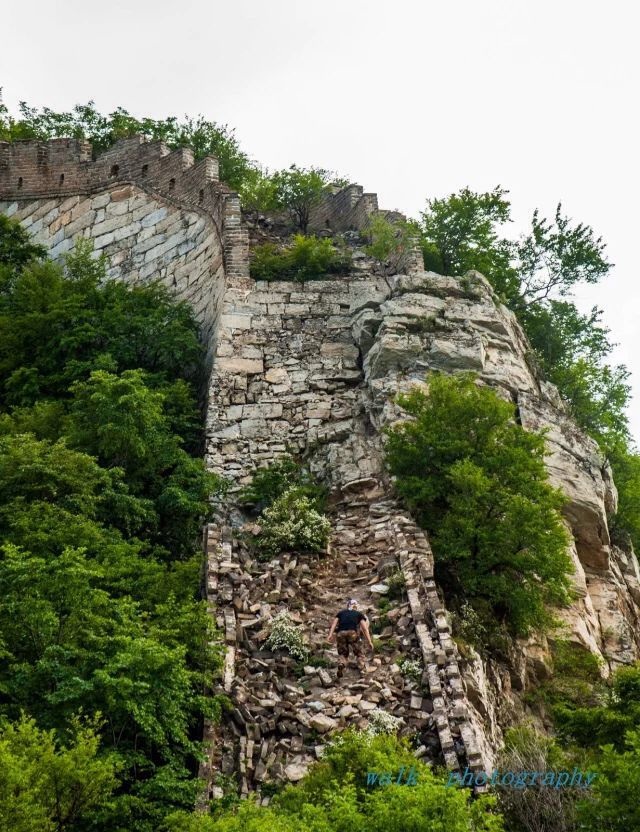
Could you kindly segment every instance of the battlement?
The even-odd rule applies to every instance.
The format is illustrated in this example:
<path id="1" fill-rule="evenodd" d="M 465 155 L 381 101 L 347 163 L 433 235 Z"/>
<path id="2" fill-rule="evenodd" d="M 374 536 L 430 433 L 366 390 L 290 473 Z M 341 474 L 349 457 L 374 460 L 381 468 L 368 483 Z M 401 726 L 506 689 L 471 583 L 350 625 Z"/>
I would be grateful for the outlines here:
<path id="1" fill-rule="evenodd" d="M 376 193 L 365 193 L 362 186 L 355 184 L 351 184 L 333 193 L 328 193 L 322 202 L 312 210 L 309 225 L 310 229 L 316 231 L 327 229 L 334 231 L 361 230 L 367 225 L 371 215 L 378 212 L 378 201 Z"/>
<path id="2" fill-rule="evenodd" d="M 373 215 L 380 215 L 393 222 L 406 220 L 406 216 L 399 212 L 380 209 L 378 205 L 378 198 L 376 193 L 365 193 L 362 186 L 355 184 L 350 184 L 342 188 L 327 193 L 322 202 L 312 210 L 310 220 L 309 227 L 313 232 L 328 229 L 334 232 L 353 231 L 362 231 L 367 227 Z"/>
<path id="3" fill-rule="evenodd" d="M 217 158 L 209 156 L 195 163 L 192 151 L 184 147 L 171 151 L 163 141 L 149 141 L 142 135 L 120 140 L 93 160 L 91 144 L 87 141 L 70 138 L 61 138 L 43 141 L 0 142 L 0 199 L 16 199 L 20 200 L 91 193 L 119 184 L 134 184 L 146 190 L 154 191 L 182 205 L 190 207 L 198 206 L 212 213 L 221 195 L 230 193 L 230 189 L 219 182 L 219 167 Z"/>

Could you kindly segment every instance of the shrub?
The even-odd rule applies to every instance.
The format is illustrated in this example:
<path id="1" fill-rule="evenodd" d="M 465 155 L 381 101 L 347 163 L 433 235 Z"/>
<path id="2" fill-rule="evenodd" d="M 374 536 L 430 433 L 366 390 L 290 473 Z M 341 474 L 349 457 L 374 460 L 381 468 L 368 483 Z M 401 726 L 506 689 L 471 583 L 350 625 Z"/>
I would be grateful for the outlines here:
<path id="1" fill-rule="evenodd" d="M 381 734 L 396 734 L 404 722 L 403 718 L 395 717 L 382 709 L 376 708 L 370 712 L 369 721 L 366 731 L 369 735 L 374 736 Z"/>
<path id="2" fill-rule="evenodd" d="M 414 756 L 407 741 L 391 733 L 371 734 L 367 732 L 348 731 L 341 734 L 328 744 L 321 761 L 313 765 L 300 784 L 286 789 L 274 799 L 272 806 L 279 816 L 307 819 L 306 829 L 323 830 L 367 830 L 371 832 L 432 832 L 445 829 L 449 832 L 498 832 L 503 828 L 498 817 L 490 812 L 496 798 L 482 796 L 472 803 L 467 790 L 447 788 L 441 776 L 435 775 L 428 766 Z M 411 787 L 393 784 L 381 787 L 367 785 L 367 772 L 396 773 L 402 768 L 407 772 L 414 766 L 417 784 Z"/>
<path id="3" fill-rule="evenodd" d="M 495 624 L 508 626 L 510 633 L 526 635 L 533 628 L 545 628 L 554 622 L 547 605 L 569 602 L 571 562 L 567 552 L 567 536 L 559 512 L 565 498 L 548 484 L 544 461 L 545 445 L 543 435 L 527 432 L 515 422 L 513 405 L 500 399 L 490 388 L 477 385 L 471 373 L 449 377 L 436 374 L 429 377 L 429 394 L 417 388 L 397 401 L 410 418 L 387 429 L 386 457 L 398 491 L 421 524 L 429 533 L 434 551 L 437 578 L 454 610 L 464 597 L 483 618 L 483 625 L 495 629 Z"/>
<path id="4" fill-rule="evenodd" d="M 402 597 L 406 583 L 404 575 L 402 571 L 398 569 L 386 578 L 385 582 L 388 587 L 388 592 L 387 594 L 390 599 L 397 599 Z"/>
<path id="5" fill-rule="evenodd" d="M 274 651 L 281 649 L 285 649 L 295 658 L 302 662 L 306 661 L 308 656 L 308 650 L 304 642 L 304 638 L 301 629 L 292 620 L 289 612 L 285 610 L 277 614 L 272 620 L 270 626 L 270 632 L 266 642 L 267 647 Z"/>
<path id="6" fill-rule="evenodd" d="M 624 749 L 626 732 L 640 730 L 640 663 L 634 666 L 619 668 L 614 674 L 605 695 L 601 692 L 595 703 L 584 704 L 568 701 L 555 704 L 554 713 L 559 735 L 563 738 L 586 748 L 611 743 L 617 751 Z"/>
<path id="7" fill-rule="evenodd" d="M 377 214 L 370 219 L 368 227 L 363 233 L 368 242 L 365 248 L 366 253 L 383 264 L 387 264 L 395 271 L 400 271 L 406 263 L 407 257 L 419 241 L 419 231 L 414 223 L 402 220 L 393 223 L 381 214 Z"/>
<path id="8" fill-rule="evenodd" d="M 214 820 L 207 816 L 176 813 L 169 818 L 167 829 L 171 832 L 347 832 L 441 832 L 502 832 L 501 818 L 493 812 L 496 798 L 484 796 L 472 801 L 467 790 L 450 788 L 423 763 L 415 758 L 406 743 L 389 734 L 371 736 L 356 732 L 346 732 L 328 746 L 322 761 L 315 764 L 299 784 L 287 787 L 277 793 L 268 807 L 261 807 L 250 801 L 243 801 L 236 810 L 225 812 Z M 381 787 L 367 786 L 367 771 L 397 773 L 402 766 L 407 772 L 414 767 L 417 784 L 409 787 L 395 783 Z"/>
<path id="9" fill-rule="evenodd" d="M 239 494 L 238 500 L 244 504 L 262 510 L 270 505 L 289 488 L 295 486 L 299 492 L 310 499 L 314 508 L 320 512 L 324 510 L 326 499 L 326 488 L 316 483 L 308 470 L 290 456 L 284 456 L 266 467 L 257 469 L 254 473 L 250 484 L 244 487 Z"/>
<path id="10" fill-rule="evenodd" d="M 544 702 L 553 709 L 577 708 L 595 706 L 599 704 L 605 688 L 600 669 L 602 662 L 600 658 L 581 646 L 563 639 L 559 639 L 552 644 L 553 673 L 550 679 L 539 685 L 532 693 L 534 698 Z"/>
<path id="11" fill-rule="evenodd" d="M 466 601 L 462 603 L 457 611 L 452 612 L 452 628 L 454 635 L 460 638 L 469 645 L 476 646 L 480 648 L 486 643 L 488 635 L 487 628 L 483 622 L 482 618 L 474 608 Z"/>
<path id="12" fill-rule="evenodd" d="M 315 237 L 297 234 L 290 245 L 283 248 L 271 243 L 266 243 L 255 248 L 250 266 L 251 276 L 256 279 L 271 280 L 295 280 L 300 282 L 320 278 L 330 274 L 338 274 L 348 272 L 351 264 L 351 254 L 345 249 L 339 249 L 327 238 L 320 239 Z"/>
<path id="13" fill-rule="evenodd" d="M 635 730 L 625 733 L 625 750 L 620 753 L 611 745 L 604 746 L 597 765 L 598 774 L 593 783 L 591 799 L 582 800 L 578 806 L 579 829 L 583 832 L 627 832 L 640 828 L 640 805 L 638 801 L 638 794 L 640 790 L 640 731 Z"/>
<path id="14" fill-rule="evenodd" d="M 398 665 L 403 675 L 407 678 L 417 683 L 421 681 L 423 670 L 422 664 L 418 660 L 403 659 L 398 662 Z"/>
<path id="15" fill-rule="evenodd" d="M 315 509 L 312 500 L 296 487 L 291 487 L 282 494 L 267 508 L 263 512 L 261 518 L 261 530 L 255 542 L 263 558 L 267 559 L 274 556 L 280 552 L 293 550 L 310 553 L 322 551 L 328 540 L 330 529 L 330 521 Z"/>

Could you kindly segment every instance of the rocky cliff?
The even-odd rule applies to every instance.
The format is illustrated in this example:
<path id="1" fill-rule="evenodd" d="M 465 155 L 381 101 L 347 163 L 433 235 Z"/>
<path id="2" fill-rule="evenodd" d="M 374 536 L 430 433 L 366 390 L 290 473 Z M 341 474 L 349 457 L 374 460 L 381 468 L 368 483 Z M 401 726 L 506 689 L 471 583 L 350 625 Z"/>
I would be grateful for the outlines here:
<path id="1" fill-rule="evenodd" d="M 523 332 L 512 313 L 499 304 L 485 278 L 474 272 L 454 279 L 422 271 L 416 259 L 401 274 L 387 275 L 358 247 L 358 231 L 377 208 L 376 197 L 353 185 L 327 199 L 313 217 L 316 228 L 345 232 L 355 255 L 350 275 L 305 284 L 255 281 L 248 277 L 248 235 L 241 223 L 237 197 L 215 180 L 215 160 L 198 164 L 157 144 L 128 140 L 94 161 L 81 142 L 0 145 L 0 209 L 16 216 L 58 257 L 80 236 L 91 237 L 110 260 L 110 275 L 127 281 L 163 279 L 193 305 L 202 323 L 211 363 L 206 421 L 207 465 L 232 481 L 231 499 L 205 531 L 207 599 L 227 644 L 222 686 L 234 707 L 222 726 L 206 726 L 211 752 L 204 771 L 215 794 L 215 773 L 237 774 L 244 794 L 278 778 L 298 779 L 310 761 L 322 753 L 323 740 L 339 727 L 365 724 L 381 709 L 401 720 L 402 730 L 417 737 L 419 755 L 455 767 L 468 764 L 478 769 L 491 765 L 505 726 L 527 713 L 522 694 L 548 672 L 549 645 L 543 637 L 519 644 L 509 666 L 460 657 L 435 579 L 428 539 L 397 502 L 382 462 L 381 428 L 399 417 L 394 398 L 399 391 L 425 384 L 430 371 L 471 371 L 516 406 L 517 417 L 527 430 L 547 429 L 549 477 L 568 497 L 564 518 L 571 533 L 577 601 L 563 613 L 570 639 L 603 659 L 605 671 L 637 658 L 640 587 L 636 555 L 611 545 L 607 518 L 616 508 L 616 493 L 610 471 L 592 441 L 570 420 L 555 389 L 540 378 Z M 255 561 L 245 543 L 248 519 L 233 502 L 233 491 L 249 480 L 253 471 L 287 452 L 301 454 L 330 490 L 332 536 L 324 559 L 284 555 L 266 564 Z M 330 618 L 347 595 L 356 595 L 379 626 L 382 647 L 365 678 L 353 673 L 337 684 L 334 652 L 323 643 Z M 285 605 L 303 628 L 317 661 L 300 672 L 292 662 L 263 649 L 268 621 Z M 402 574 L 406 589 L 382 618 L 375 603 L 386 577 Z M 407 681 L 397 663 L 406 657 L 422 662 L 422 680 Z"/>

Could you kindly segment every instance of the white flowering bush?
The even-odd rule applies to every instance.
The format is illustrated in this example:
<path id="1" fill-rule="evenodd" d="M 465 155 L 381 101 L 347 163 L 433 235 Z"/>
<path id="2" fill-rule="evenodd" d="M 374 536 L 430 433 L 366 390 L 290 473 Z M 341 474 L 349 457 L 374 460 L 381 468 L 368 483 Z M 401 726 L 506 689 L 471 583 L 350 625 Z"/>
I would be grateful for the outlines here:
<path id="1" fill-rule="evenodd" d="M 416 660 L 404 659 L 397 663 L 403 675 L 407 678 L 418 683 L 421 679 L 423 670 L 422 664 Z"/>
<path id="2" fill-rule="evenodd" d="M 293 657 L 301 661 L 306 661 L 308 657 L 308 650 L 305 644 L 301 628 L 296 625 L 292 620 L 288 611 L 283 610 L 274 617 L 270 624 L 270 632 L 266 642 L 267 647 L 272 650 L 286 649 Z"/>
<path id="3" fill-rule="evenodd" d="M 276 498 L 270 506 L 264 510 L 260 519 L 261 530 L 257 537 L 256 544 L 264 560 L 284 551 L 318 552 L 323 550 L 329 537 L 330 525 L 328 518 L 316 510 L 311 499 L 296 487 L 292 487 Z"/>
<path id="4" fill-rule="evenodd" d="M 368 727 L 364 731 L 370 736 L 375 736 L 383 734 L 395 734 L 400 728 L 405 721 L 399 717 L 395 717 L 382 709 L 376 708 L 370 712 Z"/>

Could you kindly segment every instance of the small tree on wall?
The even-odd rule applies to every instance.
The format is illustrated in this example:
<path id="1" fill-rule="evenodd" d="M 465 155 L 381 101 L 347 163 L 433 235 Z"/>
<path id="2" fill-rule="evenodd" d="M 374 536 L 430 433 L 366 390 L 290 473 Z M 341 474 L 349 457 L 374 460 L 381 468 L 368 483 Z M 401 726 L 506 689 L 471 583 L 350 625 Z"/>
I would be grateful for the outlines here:
<path id="1" fill-rule="evenodd" d="M 326 193 L 331 180 L 329 172 L 323 169 L 313 167 L 306 169 L 292 165 L 290 168 L 277 172 L 272 176 L 275 184 L 276 204 L 282 210 L 286 210 L 292 219 L 305 234 L 309 224 L 312 209 L 321 203 Z"/>

